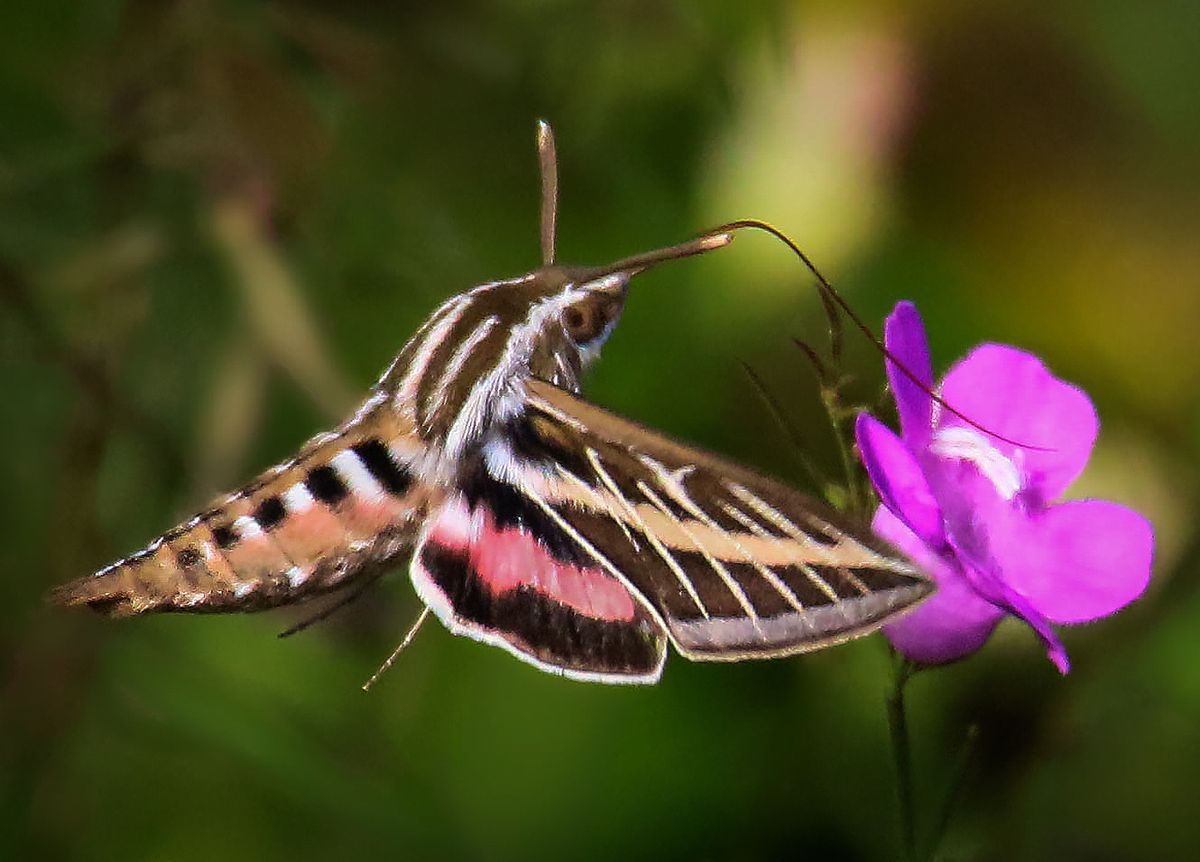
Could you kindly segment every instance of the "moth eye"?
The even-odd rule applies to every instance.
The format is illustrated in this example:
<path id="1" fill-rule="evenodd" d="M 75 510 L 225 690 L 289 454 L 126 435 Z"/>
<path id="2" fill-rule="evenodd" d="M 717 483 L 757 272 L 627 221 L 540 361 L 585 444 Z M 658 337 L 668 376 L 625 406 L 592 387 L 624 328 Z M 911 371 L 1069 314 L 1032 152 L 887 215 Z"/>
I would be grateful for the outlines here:
<path id="1" fill-rule="evenodd" d="M 578 306 L 570 306 L 563 311 L 563 324 L 569 336 L 576 342 L 583 342 L 588 340 L 596 334 L 594 331 L 596 327 L 592 324 L 591 315 Z"/>

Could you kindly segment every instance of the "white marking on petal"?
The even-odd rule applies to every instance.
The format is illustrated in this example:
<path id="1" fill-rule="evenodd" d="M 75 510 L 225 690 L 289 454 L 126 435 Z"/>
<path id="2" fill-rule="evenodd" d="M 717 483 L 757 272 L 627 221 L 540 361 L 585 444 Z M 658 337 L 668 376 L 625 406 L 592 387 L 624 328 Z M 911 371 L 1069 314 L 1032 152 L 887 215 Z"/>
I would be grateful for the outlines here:
<path id="1" fill-rule="evenodd" d="M 990 442 L 985 436 L 973 429 L 956 426 L 942 427 L 935 432 L 930 448 L 933 453 L 946 458 L 964 460 L 974 464 L 991 483 L 1005 500 L 1012 500 L 1022 487 L 1022 476 L 1016 465 Z"/>

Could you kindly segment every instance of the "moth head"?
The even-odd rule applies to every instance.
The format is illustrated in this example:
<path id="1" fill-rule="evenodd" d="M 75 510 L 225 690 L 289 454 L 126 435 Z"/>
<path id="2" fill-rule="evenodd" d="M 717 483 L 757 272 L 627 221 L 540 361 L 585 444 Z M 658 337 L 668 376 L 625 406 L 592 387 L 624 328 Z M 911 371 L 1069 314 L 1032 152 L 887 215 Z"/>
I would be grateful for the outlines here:
<path id="1" fill-rule="evenodd" d="M 623 310 L 631 279 L 657 264 L 702 253 L 728 244 L 732 235 L 725 233 L 706 235 L 692 241 L 630 257 L 607 266 L 591 268 L 569 268 L 548 264 L 528 277 L 536 287 L 528 319 L 542 321 L 536 333 L 537 342 L 531 353 L 528 365 L 531 374 L 568 390 L 578 391 L 580 374 L 599 356 L 601 348 L 613 331 Z"/>
<path id="2" fill-rule="evenodd" d="M 571 347 L 579 351 L 585 366 L 593 360 L 615 327 L 623 310 L 629 282 L 629 273 L 615 273 L 585 282 L 574 288 L 558 315 L 558 321 Z"/>
<path id="3" fill-rule="evenodd" d="M 556 269 L 539 273 L 548 282 L 546 292 L 536 304 L 545 309 L 529 361 L 529 369 L 532 375 L 573 391 L 578 391 L 580 376 L 598 356 L 602 347 L 617 325 L 625 303 L 631 272 L 607 272 L 594 278 L 588 270 Z"/>
<path id="4" fill-rule="evenodd" d="M 525 320 L 536 323 L 531 327 L 533 338 L 523 363 L 529 374 L 571 391 L 578 391 L 580 375 L 597 357 L 601 348 L 614 329 L 622 311 L 631 278 L 656 264 L 709 251 L 729 244 L 733 234 L 723 231 L 711 232 L 688 242 L 639 254 L 606 266 L 588 269 L 563 267 L 556 264 L 557 205 L 558 177 L 554 136 L 548 122 L 538 121 L 536 138 L 542 179 L 541 228 L 542 267 L 527 277 L 535 288 L 535 299 Z"/>
<path id="5" fill-rule="evenodd" d="M 565 267 L 556 263 L 557 175 L 552 132 L 546 123 L 538 123 L 538 144 L 543 182 L 541 221 L 542 266 L 522 277 L 480 285 L 444 303 L 403 349 L 379 385 L 394 391 L 396 400 L 412 413 L 422 438 L 442 442 L 444 459 L 448 464 L 485 436 L 490 429 L 512 420 L 523 409 L 524 385 L 531 376 L 572 392 L 578 392 L 583 371 L 596 357 L 620 318 L 631 278 L 656 264 L 721 248 L 732 240 L 732 232 L 719 230 L 680 244 L 647 252 L 601 267 Z"/>

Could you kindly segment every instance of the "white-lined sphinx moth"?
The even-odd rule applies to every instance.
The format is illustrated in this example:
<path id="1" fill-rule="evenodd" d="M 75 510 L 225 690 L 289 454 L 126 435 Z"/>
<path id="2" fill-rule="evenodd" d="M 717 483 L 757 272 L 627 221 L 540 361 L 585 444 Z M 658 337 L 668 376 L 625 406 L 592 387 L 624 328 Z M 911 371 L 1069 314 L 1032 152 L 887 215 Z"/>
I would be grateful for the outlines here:
<path id="1" fill-rule="evenodd" d="M 155 611 L 223 612 L 256 610 L 298 602 L 366 580 L 411 555 L 410 577 L 420 598 L 452 631 L 492 643 L 541 668 L 582 680 L 646 683 L 659 679 L 669 641 L 690 660 L 728 660 L 789 655 L 863 635 L 931 593 L 932 583 L 859 527 L 774 480 L 630 422 L 579 398 L 580 377 L 617 323 L 632 277 L 656 264 L 728 245 L 732 233 L 718 232 L 599 268 L 567 268 L 554 263 L 557 184 L 553 140 L 545 123 L 538 126 L 543 179 L 542 230 L 543 266 L 525 276 L 478 286 L 443 303 L 401 350 L 357 412 L 336 430 L 313 438 L 296 455 L 127 558 L 54 591 L 55 600 L 119 616 Z"/>

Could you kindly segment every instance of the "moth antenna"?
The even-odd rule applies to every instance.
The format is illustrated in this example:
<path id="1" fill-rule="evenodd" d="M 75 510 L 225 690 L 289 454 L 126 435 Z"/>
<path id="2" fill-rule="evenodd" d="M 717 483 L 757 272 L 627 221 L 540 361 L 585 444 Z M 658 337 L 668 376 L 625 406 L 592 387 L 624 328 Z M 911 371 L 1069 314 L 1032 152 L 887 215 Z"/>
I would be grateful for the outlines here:
<path id="1" fill-rule="evenodd" d="M 588 271 L 588 279 L 597 279 L 620 273 L 633 276 L 659 263 L 697 255 L 725 246 L 733 240 L 733 233 L 714 230 L 685 242 L 641 253 Z M 553 264 L 555 257 L 558 182 L 556 153 L 553 131 L 547 120 L 539 120 L 537 124 L 537 141 L 542 181 L 541 239 L 544 266 Z"/>
<path id="2" fill-rule="evenodd" d="M 361 689 L 365 692 L 369 691 L 383 674 L 391 668 L 401 654 L 410 644 L 430 614 L 430 610 L 427 605 L 421 612 L 400 643 L 370 678 L 363 685 Z"/>
<path id="3" fill-rule="evenodd" d="M 936 403 L 969 425 L 993 438 L 1017 447 L 1039 451 L 1053 451 L 1047 448 L 1011 439 L 989 429 L 952 406 L 917 377 L 915 373 L 896 357 L 861 318 L 792 239 L 771 224 L 757 219 L 741 219 L 718 226 L 703 236 L 721 237 L 738 230 L 753 229 L 764 231 L 784 243 L 801 261 L 817 280 L 820 293 L 828 308 L 831 301 L 833 306 L 845 313 L 853 324 L 874 346 L 880 354 Z"/>
<path id="4" fill-rule="evenodd" d="M 554 263 L 556 255 L 556 234 L 558 181 L 556 147 L 553 130 L 546 120 L 537 120 L 536 136 L 542 187 L 541 202 L 540 233 L 543 266 L 549 266 Z"/>

